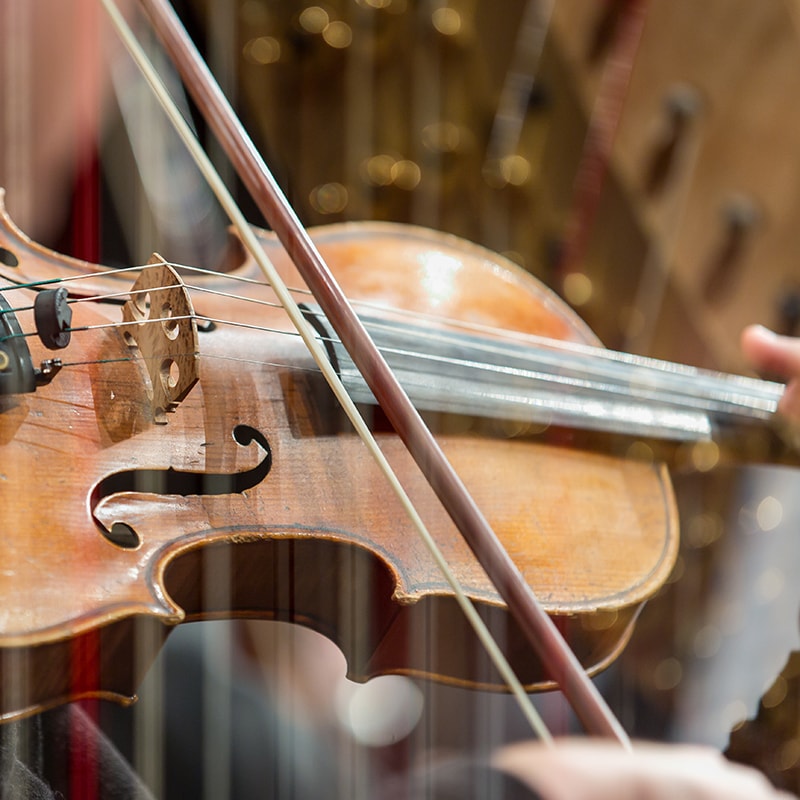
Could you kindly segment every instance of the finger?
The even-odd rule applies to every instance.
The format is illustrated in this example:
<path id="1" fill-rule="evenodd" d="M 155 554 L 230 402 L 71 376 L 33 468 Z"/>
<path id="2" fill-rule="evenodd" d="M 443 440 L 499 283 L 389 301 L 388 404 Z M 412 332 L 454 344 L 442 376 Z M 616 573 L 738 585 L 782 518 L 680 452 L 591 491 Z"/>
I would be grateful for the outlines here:
<path id="1" fill-rule="evenodd" d="M 800 381 L 796 380 L 789 383 L 782 396 L 779 402 L 778 409 L 781 414 L 790 421 L 795 423 L 800 421 Z"/>
<path id="2" fill-rule="evenodd" d="M 800 377 L 800 339 L 794 337 L 782 336 L 775 333 L 760 325 L 748 326 L 743 332 L 741 339 L 741 346 L 745 356 L 759 372 L 775 374 L 785 379 Z"/>

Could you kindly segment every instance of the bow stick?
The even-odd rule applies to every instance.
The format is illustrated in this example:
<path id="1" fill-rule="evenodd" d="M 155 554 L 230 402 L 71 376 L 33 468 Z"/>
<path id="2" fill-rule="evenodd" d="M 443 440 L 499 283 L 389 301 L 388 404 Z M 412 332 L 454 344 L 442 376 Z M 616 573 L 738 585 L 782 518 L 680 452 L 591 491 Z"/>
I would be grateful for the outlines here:
<path id="1" fill-rule="evenodd" d="M 258 207 L 300 273 L 392 425 L 497 590 L 534 651 L 539 655 L 589 733 L 613 738 L 628 747 L 628 737 L 520 573 L 445 456 L 362 325 L 185 30 L 170 4 L 164 0 L 139 0 L 192 97 Z M 111 0 L 102 0 L 108 9 Z"/>

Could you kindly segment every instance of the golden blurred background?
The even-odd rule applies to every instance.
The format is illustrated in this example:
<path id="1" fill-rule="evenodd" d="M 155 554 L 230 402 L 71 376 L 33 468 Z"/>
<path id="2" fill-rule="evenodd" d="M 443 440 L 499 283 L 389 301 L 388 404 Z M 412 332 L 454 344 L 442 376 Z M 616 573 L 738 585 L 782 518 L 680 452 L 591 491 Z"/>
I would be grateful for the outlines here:
<path id="1" fill-rule="evenodd" d="M 740 330 L 754 322 L 800 335 L 800 3 L 794 0 L 333 0 L 318 5 L 290 0 L 186 0 L 176 6 L 304 224 L 320 225 L 348 220 L 391 220 L 456 234 L 508 256 L 562 296 L 609 347 L 726 371 L 747 371 L 738 347 Z M 679 455 L 674 473 L 682 520 L 681 555 L 670 583 L 646 606 L 628 650 L 600 683 L 633 735 L 729 747 L 731 757 L 759 765 L 776 783 L 800 791 L 800 694 L 797 686 L 800 595 L 799 482 L 792 468 L 721 464 L 709 448 Z M 97 168 L 114 221 L 104 221 L 99 259 L 143 261 L 156 248 L 174 260 L 213 261 L 223 223 L 124 60 L 112 56 L 113 111 L 106 123 Z M 510 738 L 520 731 L 484 698 L 476 701 Z M 7 206 L 22 224 L 29 211 L 8 191 Z M 231 185 L 237 185 L 213 141 L 207 147 Z M 53 236 L 51 242 L 69 250 L 69 236 Z M 542 705 L 557 724 L 565 712 Z M 446 710 L 464 698 L 436 700 Z M 243 197 L 253 223 L 262 222 Z"/>

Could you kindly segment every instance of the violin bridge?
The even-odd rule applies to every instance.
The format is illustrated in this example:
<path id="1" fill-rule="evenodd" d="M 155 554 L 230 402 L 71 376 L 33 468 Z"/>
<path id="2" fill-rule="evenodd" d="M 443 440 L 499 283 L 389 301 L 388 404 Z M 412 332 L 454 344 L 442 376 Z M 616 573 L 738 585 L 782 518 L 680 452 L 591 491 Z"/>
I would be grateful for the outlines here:
<path id="1" fill-rule="evenodd" d="M 150 380 L 150 390 L 155 423 L 167 424 L 167 412 L 174 411 L 199 379 L 197 325 L 193 307 L 186 288 L 177 272 L 158 254 L 153 254 L 132 288 L 130 298 L 123 307 L 124 331 L 129 344 L 137 347 L 146 367 Z"/>

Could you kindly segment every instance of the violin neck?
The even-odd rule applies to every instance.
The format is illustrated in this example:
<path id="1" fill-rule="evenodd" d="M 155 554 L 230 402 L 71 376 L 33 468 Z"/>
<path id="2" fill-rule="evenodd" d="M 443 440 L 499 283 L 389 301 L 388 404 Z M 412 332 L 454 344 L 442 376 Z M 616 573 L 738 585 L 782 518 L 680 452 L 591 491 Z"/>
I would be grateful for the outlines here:
<path id="1" fill-rule="evenodd" d="M 719 425 L 772 421 L 783 389 L 781 384 L 735 375 L 731 375 L 594 347 L 527 335 L 445 329 L 420 320 L 415 323 L 374 313 L 358 315 L 418 409 L 507 420 L 538 425 L 554 425 L 679 441 L 711 439 Z M 309 307 L 306 314 L 312 318 L 341 377 L 356 402 L 371 403 L 375 400 L 343 347 L 332 337 L 320 311 Z"/>

